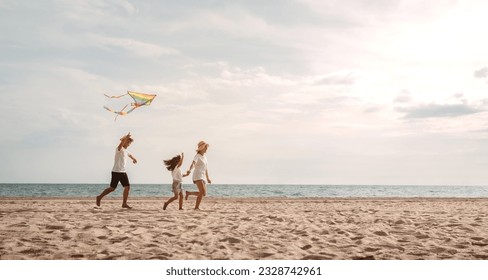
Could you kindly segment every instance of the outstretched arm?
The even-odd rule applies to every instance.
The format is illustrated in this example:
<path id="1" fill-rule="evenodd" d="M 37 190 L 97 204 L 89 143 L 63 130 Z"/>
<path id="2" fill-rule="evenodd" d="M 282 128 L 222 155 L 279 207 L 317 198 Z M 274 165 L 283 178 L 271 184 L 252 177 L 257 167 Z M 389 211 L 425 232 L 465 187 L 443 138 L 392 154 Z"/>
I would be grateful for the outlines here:
<path id="1" fill-rule="evenodd" d="M 191 173 L 192 168 L 193 169 L 195 162 L 194 160 L 187 171 L 188 172 L 184 175 L 187 176 Z"/>
<path id="2" fill-rule="evenodd" d="M 132 159 L 134 164 L 136 164 L 137 163 L 137 159 L 130 154 L 128 156 Z"/>

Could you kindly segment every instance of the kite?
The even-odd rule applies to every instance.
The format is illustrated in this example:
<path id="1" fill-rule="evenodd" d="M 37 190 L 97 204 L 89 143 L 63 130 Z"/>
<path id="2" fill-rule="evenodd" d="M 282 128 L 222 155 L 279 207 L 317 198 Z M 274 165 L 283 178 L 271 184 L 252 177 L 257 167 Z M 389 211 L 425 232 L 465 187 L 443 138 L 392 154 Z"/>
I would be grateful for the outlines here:
<path id="1" fill-rule="evenodd" d="M 150 105 L 153 100 L 157 95 L 153 94 L 148 94 L 135 92 L 131 91 L 127 91 L 127 94 L 122 95 L 118 96 L 110 96 L 105 94 L 106 97 L 111 98 L 119 98 L 128 95 L 132 97 L 135 103 L 131 103 L 124 106 L 120 111 L 116 111 L 104 106 L 105 109 L 116 114 L 117 114 L 114 121 L 116 121 L 117 117 L 120 115 L 126 115 L 130 113 L 137 108 L 146 105 Z M 132 107 L 127 111 L 123 111 L 130 105 Z"/>

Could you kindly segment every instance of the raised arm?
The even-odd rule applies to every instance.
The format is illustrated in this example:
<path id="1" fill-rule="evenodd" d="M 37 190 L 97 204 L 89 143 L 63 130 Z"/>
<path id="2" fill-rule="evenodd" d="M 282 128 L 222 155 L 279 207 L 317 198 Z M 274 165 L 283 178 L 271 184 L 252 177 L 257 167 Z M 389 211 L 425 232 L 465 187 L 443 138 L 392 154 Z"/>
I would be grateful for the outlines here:
<path id="1" fill-rule="evenodd" d="M 181 159 L 177 166 L 178 168 L 181 167 L 182 164 L 184 160 L 184 154 L 182 151 L 181 155 Z"/>
<path id="2" fill-rule="evenodd" d="M 118 151 L 122 150 L 121 149 L 129 138 L 130 138 L 131 134 L 130 136 L 130 132 L 126 135 L 124 135 L 121 139 L 120 137 L 120 142 L 117 148 Z"/>

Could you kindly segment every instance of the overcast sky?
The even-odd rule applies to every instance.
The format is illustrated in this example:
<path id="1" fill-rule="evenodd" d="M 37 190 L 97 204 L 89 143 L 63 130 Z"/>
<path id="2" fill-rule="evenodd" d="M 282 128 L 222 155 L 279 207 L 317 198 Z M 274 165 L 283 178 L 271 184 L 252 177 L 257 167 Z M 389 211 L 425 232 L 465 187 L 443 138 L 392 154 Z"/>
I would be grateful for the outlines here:
<path id="1" fill-rule="evenodd" d="M 215 184 L 244 183 L 265 184 L 418 184 L 485 185 L 488 181 L 488 38 L 486 34 L 488 1 L 420 1 L 415 0 L 343 1 L 304 0 L 248 1 L 186 1 L 54 0 L 50 1 L 0 0 L 0 93 L 3 98 L 0 104 L 0 183 L 109 183 L 115 148 L 121 135 L 130 131 L 136 142 L 128 149 L 139 161 L 138 165 L 127 164 L 131 183 L 170 183 L 171 177 L 161 161 L 185 151 L 184 171 L 190 165 L 198 141 L 204 140 L 211 144 L 207 154 L 210 176 Z M 151 106 L 140 108 L 114 122 L 115 115 L 102 108 L 107 106 L 116 108 L 129 99 L 109 100 L 103 94 L 122 95 L 128 90 L 158 94 Z"/>

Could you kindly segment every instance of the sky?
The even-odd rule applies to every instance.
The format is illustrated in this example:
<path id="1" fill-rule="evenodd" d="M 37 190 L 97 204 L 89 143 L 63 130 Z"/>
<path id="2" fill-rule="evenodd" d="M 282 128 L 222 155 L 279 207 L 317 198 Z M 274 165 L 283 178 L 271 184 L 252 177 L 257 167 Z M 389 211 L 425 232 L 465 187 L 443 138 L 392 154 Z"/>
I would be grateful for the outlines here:
<path id="1" fill-rule="evenodd" d="M 268 1 L 50 0 L 42 1 L 0 0 L 0 116 L 0 183 L 109 183 L 115 149 L 121 136 L 131 131 L 135 141 L 128 151 L 138 159 L 138 164 L 127 163 L 127 170 L 132 184 L 168 184 L 172 178 L 161 162 L 181 152 L 185 152 L 184 172 L 190 164 L 198 142 L 203 139 L 210 144 L 207 154 L 209 175 L 214 184 L 276 184 L 485 185 L 488 181 L 488 38 L 486 34 L 488 1 L 460 1 L 381 0 L 371 1 L 272 0 Z M 102 107 L 119 108 L 131 98 L 109 99 L 103 95 L 123 95 L 127 90 L 158 94 L 152 103 L 114 121 L 115 115 Z"/>

